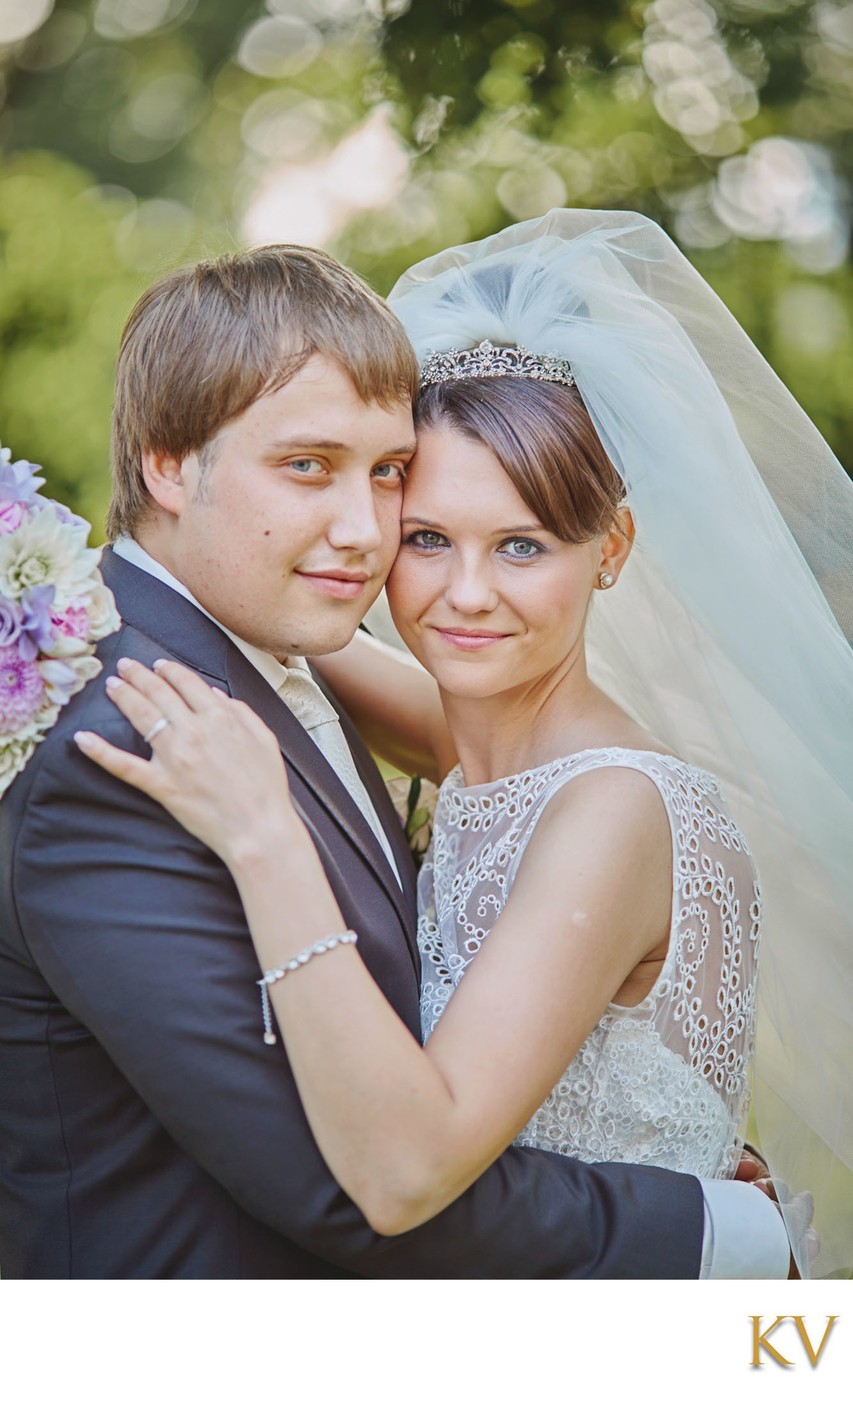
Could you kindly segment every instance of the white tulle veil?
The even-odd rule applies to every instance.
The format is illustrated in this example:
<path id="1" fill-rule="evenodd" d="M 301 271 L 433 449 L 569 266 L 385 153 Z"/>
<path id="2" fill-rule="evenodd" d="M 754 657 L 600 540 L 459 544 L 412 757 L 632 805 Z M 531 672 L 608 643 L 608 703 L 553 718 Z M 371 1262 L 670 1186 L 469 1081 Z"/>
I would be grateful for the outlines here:
<path id="1" fill-rule="evenodd" d="M 616 588 L 596 597 L 588 631 L 589 672 L 633 716 L 684 758 L 717 774 L 756 858 L 766 902 L 753 1096 L 758 1141 L 784 1194 L 811 1191 L 821 1246 L 817 1261 L 800 1270 L 821 1277 L 853 1268 L 853 1137 L 851 1055 L 853 940 L 853 665 L 853 486 L 822 437 L 718 298 L 658 226 L 635 213 L 557 210 L 486 239 L 445 251 L 411 268 L 389 297 L 420 355 L 477 345 L 483 338 L 569 359 L 596 430 L 624 482 L 637 525 L 637 544 Z"/>

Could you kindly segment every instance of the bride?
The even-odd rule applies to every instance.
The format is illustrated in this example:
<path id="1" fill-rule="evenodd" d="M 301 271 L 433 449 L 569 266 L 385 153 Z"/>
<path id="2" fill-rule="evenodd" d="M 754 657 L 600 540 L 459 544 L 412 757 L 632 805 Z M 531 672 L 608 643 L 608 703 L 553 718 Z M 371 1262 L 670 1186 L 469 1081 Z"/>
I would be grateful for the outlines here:
<path id="1" fill-rule="evenodd" d="M 757 958 L 764 925 L 769 935 L 762 965 L 771 1014 L 759 1020 L 758 1131 L 772 1168 L 794 1190 L 816 1190 L 824 1272 L 845 1266 L 851 1240 L 843 1209 L 848 1011 L 840 1002 L 846 965 L 839 918 L 849 804 L 839 740 L 850 652 L 802 554 L 820 543 L 826 596 L 838 585 L 814 490 L 843 494 L 827 449 L 723 308 L 655 226 L 637 216 L 563 211 L 417 265 L 391 297 L 423 361 L 417 448 L 404 493 L 401 549 L 387 586 L 397 628 L 439 688 L 404 660 L 361 637 L 324 667 L 352 714 L 381 733 L 393 759 L 415 756 L 443 782 L 419 893 L 423 1050 L 379 994 L 344 924 L 308 833 L 290 802 L 278 745 L 255 716 L 173 662 L 152 673 L 132 663 L 112 696 L 143 735 L 165 715 L 150 764 L 88 740 L 91 758 L 156 797 L 232 868 L 258 952 L 265 1036 L 274 1040 L 271 1001 L 317 1142 L 338 1180 L 381 1233 L 399 1234 L 440 1212 L 514 1140 L 591 1160 L 646 1161 L 705 1176 L 733 1174 L 755 1032 Z"/>

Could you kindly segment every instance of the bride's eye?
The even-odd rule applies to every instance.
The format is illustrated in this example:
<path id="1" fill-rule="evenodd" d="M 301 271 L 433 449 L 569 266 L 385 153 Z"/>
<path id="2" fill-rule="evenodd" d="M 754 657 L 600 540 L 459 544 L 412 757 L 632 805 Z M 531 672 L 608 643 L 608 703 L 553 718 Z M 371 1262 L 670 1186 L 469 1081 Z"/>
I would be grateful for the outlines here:
<path id="1" fill-rule="evenodd" d="M 441 534 L 433 530 L 421 529 L 408 534 L 403 540 L 403 544 L 407 546 L 413 546 L 425 551 L 431 551 L 439 549 L 447 544 L 447 539 Z"/>
<path id="2" fill-rule="evenodd" d="M 514 561 L 521 561 L 530 560 L 545 552 L 546 548 L 534 540 L 525 538 L 511 538 L 502 542 L 499 549 L 503 555 Z"/>

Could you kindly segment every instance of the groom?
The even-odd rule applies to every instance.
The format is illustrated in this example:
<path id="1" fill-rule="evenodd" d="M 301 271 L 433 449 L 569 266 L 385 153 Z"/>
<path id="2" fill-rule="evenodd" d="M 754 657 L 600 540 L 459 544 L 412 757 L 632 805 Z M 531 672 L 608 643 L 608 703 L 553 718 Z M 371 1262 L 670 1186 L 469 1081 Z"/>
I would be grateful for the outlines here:
<path id="1" fill-rule="evenodd" d="M 586 1165 L 549 1153 L 511 1147 L 459 1200 L 428 1224 L 395 1239 L 375 1235 L 326 1170 L 303 1114 L 282 1046 L 263 1042 L 255 958 L 234 884 L 222 864 L 147 797 L 113 779 L 82 756 L 71 738 L 84 727 L 144 756 L 149 751 L 110 702 L 102 683 L 121 657 L 179 659 L 254 709 L 280 739 L 295 801 L 313 836 L 347 923 L 359 930 L 361 953 L 380 987 L 413 1033 L 419 1030 L 414 874 L 401 830 L 369 754 L 306 669 L 302 656 L 342 648 L 380 590 L 399 543 L 400 477 L 414 446 L 411 407 L 418 371 L 404 333 L 383 302 L 331 258 L 310 250 L 273 247 L 169 275 L 146 293 L 131 315 L 120 351 L 114 431 L 114 491 L 103 570 L 124 624 L 100 649 L 105 672 L 70 703 L 0 807 L 0 1271 L 6 1277 L 610 1277 L 785 1276 L 788 1245 L 775 1209 L 749 1186 L 699 1181 L 655 1168 Z"/>

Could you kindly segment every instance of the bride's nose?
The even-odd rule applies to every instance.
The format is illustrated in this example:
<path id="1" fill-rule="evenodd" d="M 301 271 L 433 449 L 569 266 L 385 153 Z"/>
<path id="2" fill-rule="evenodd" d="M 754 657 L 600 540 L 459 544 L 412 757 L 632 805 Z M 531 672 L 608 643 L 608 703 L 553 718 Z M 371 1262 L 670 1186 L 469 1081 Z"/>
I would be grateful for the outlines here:
<path id="1" fill-rule="evenodd" d="M 498 596 L 488 564 L 478 557 L 462 552 L 454 552 L 448 566 L 448 576 L 445 591 L 445 597 L 448 604 L 459 614 L 472 615 L 494 611 L 498 602 Z"/>

